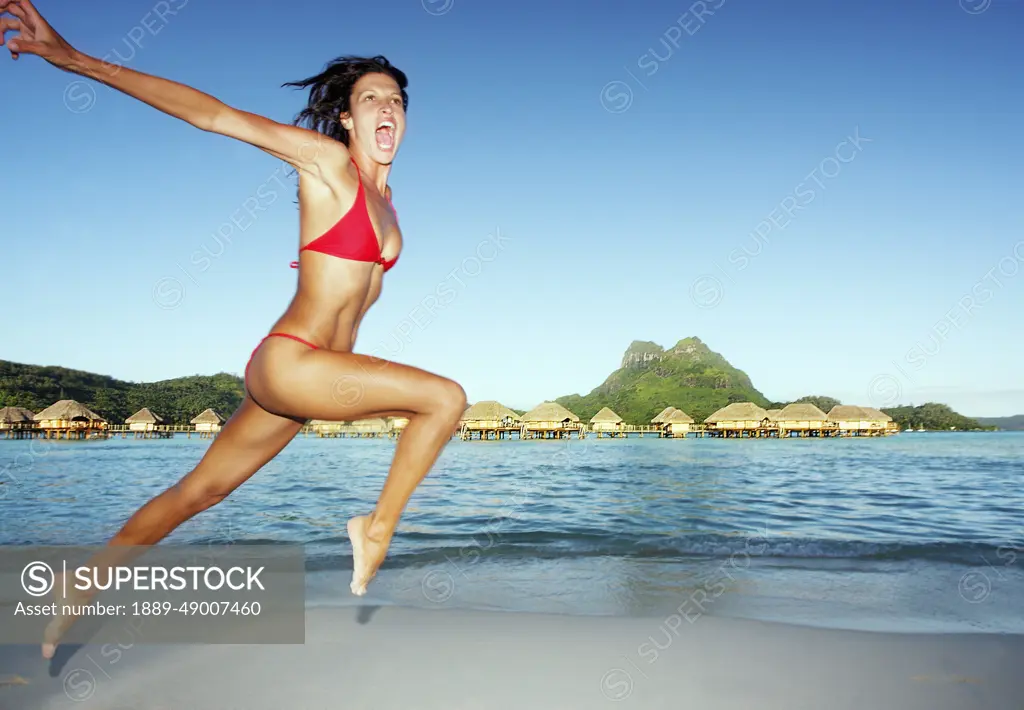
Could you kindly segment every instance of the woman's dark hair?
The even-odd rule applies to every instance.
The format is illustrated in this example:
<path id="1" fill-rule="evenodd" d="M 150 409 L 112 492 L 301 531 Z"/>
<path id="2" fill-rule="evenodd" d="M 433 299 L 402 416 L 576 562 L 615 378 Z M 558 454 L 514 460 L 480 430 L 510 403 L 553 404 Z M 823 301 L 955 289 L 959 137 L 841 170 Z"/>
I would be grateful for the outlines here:
<path id="1" fill-rule="evenodd" d="M 303 80 L 287 83 L 282 86 L 310 88 L 307 106 L 295 117 L 294 124 L 301 125 L 338 140 L 348 146 L 348 132 L 340 123 L 339 113 L 350 111 L 350 100 L 354 85 L 362 76 L 372 73 L 383 73 L 392 77 L 400 88 L 404 108 L 408 109 L 407 75 L 395 67 L 382 55 L 372 57 L 344 56 L 329 62 L 321 73 Z"/>

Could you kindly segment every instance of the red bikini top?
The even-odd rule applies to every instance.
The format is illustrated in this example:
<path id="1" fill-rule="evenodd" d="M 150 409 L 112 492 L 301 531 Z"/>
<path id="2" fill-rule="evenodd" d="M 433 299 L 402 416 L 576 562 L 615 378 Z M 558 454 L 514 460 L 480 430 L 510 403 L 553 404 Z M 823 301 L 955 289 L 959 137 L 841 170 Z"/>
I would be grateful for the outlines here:
<path id="1" fill-rule="evenodd" d="M 386 273 L 397 262 L 398 256 L 389 261 L 384 260 L 375 230 L 369 216 L 364 189 L 358 164 L 352 159 L 359 175 L 357 196 L 352 207 L 334 226 L 302 248 L 299 252 L 307 250 L 314 251 L 339 258 L 382 264 Z M 298 268 L 300 262 L 292 261 L 291 268 Z"/>

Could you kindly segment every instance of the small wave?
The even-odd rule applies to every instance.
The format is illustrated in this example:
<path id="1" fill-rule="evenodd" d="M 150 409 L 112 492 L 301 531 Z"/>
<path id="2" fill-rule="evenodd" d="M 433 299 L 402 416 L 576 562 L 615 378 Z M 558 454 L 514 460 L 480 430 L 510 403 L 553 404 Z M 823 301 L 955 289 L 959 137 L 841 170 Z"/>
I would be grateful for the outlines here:
<path id="1" fill-rule="evenodd" d="M 673 561 L 715 559 L 743 556 L 781 561 L 794 560 L 918 561 L 955 564 L 974 567 L 1024 565 L 1024 542 L 1001 544 L 955 541 L 936 541 L 919 543 L 785 537 L 773 537 L 769 529 L 754 533 L 724 534 L 715 533 L 668 536 L 613 534 L 598 532 L 566 532 L 528 531 L 479 533 L 474 535 L 434 535 L 426 533 L 405 533 L 394 542 L 388 560 L 389 567 L 422 566 L 444 561 L 506 560 L 610 557 Z M 308 570 L 322 570 L 351 566 L 348 538 L 331 536 L 305 541 Z M 211 538 L 193 542 L 206 545 L 229 544 L 262 545 L 295 544 L 299 541 L 265 539 L 221 540 Z"/>

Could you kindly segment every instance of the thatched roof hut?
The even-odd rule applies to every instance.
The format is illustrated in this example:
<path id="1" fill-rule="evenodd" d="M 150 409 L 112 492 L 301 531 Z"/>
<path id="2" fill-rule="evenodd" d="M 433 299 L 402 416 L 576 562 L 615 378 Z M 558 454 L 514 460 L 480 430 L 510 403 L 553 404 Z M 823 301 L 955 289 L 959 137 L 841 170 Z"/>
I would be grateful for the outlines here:
<path id="1" fill-rule="evenodd" d="M 191 420 L 190 423 L 196 426 L 196 432 L 205 432 L 218 431 L 225 421 L 225 419 L 211 408 L 208 408 Z"/>
<path id="2" fill-rule="evenodd" d="M 521 421 L 521 417 L 508 407 L 494 400 L 486 400 L 475 403 L 467 408 L 459 421 L 468 428 L 496 428 L 504 426 L 511 426 Z"/>
<path id="3" fill-rule="evenodd" d="M 854 405 L 834 405 L 827 415 L 828 421 L 837 425 L 841 431 L 859 431 L 882 430 L 887 428 L 888 423 L 892 421 L 891 417 L 874 408 Z"/>
<path id="4" fill-rule="evenodd" d="M 691 424 L 695 423 L 693 418 L 682 410 L 676 409 L 665 418 L 663 425 L 669 436 L 684 436 L 691 430 Z"/>
<path id="5" fill-rule="evenodd" d="M 828 416 L 816 406 L 808 402 L 800 402 L 786 405 L 776 417 L 776 421 L 783 423 L 790 427 L 793 423 L 810 423 L 819 424 L 828 420 Z"/>
<path id="6" fill-rule="evenodd" d="M 143 408 L 125 420 L 125 423 L 129 425 L 129 431 L 153 431 L 157 425 L 161 425 L 166 423 L 164 419 L 147 408 Z"/>
<path id="7" fill-rule="evenodd" d="M 362 419 L 333 421 L 313 419 L 307 423 L 315 432 L 322 433 L 377 434 L 392 431 L 392 420 L 379 417 Z"/>
<path id="8" fill-rule="evenodd" d="M 606 406 L 601 409 L 590 419 L 591 429 L 598 432 L 611 431 L 621 431 L 624 427 L 624 419 Z"/>
<path id="9" fill-rule="evenodd" d="M 9 406 L 0 408 L 0 425 L 8 425 L 30 423 L 34 421 L 34 412 L 22 407 Z"/>
<path id="10" fill-rule="evenodd" d="M 664 409 L 650 421 L 651 424 L 660 424 L 665 422 L 666 418 L 676 410 L 676 408 L 669 406 Z"/>
<path id="11" fill-rule="evenodd" d="M 84 426 L 88 428 L 99 427 L 106 424 L 105 419 L 74 400 L 66 399 L 57 402 L 33 416 L 33 420 L 39 424 L 41 428 L 68 428 L 72 426 L 79 427 Z"/>
<path id="12" fill-rule="evenodd" d="M 677 409 L 667 416 L 664 423 L 669 424 L 677 424 L 684 423 L 689 424 L 694 423 L 695 420 L 689 415 L 681 410 Z"/>
<path id="13" fill-rule="evenodd" d="M 578 430 L 580 421 L 578 416 L 556 402 L 545 401 L 524 414 L 521 419 L 525 431 L 561 430 Z"/>
<path id="14" fill-rule="evenodd" d="M 319 434 L 330 432 L 338 432 L 346 429 L 348 422 L 342 421 L 334 421 L 315 419 L 307 421 L 307 425 L 315 432 Z"/>
<path id="15" fill-rule="evenodd" d="M 780 436 L 789 436 L 794 431 L 801 432 L 802 436 L 805 432 L 816 431 L 821 432 L 826 429 L 835 429 L 836 425 L 829 420 L 827 415 L 815 405 L 809 402 L 799 402 L 786 405 L 775 419 Z"/>
<path id="16" fill-rule="evenodd" d="M 618 415 L 607 406 L 600 410 L 590 419 L 590 423 L 604 423 L 613 424 L 623 422 L 622 417 Z"/>
<path id="17" fill-rule="evenodd" d="M 777 421 L 778 418 L 782 411 L 782 409 L 766 409 L 769 421 Z"/>
<path id="18" fill-rule="evenodd" d="M 720 428 L 755 428 L 760 426 L 761 422 L 768 418 L 768 414 L 766 410 L 751 402 L 735 402 L 721 408 L 705 419 L 705 423 L 715 424 Z"/>
<path id="19" fill-rule="evenodd" d="M 125 424 L 162 424 L 166 421 L 160 416 L 151 411 L 149 408 L 143 408 L 125 420 Z"/>
<path id="20" fill-rule="evenodd" d="M 899 431 L 900 427 L 891 416 L 874 407 L 861 407 L 872 417 L 868 420 L 873 424 L 877 424 L 885 433 L 895 433 Z"/>
<path id="21" fill-rule="evenodd" d="M 538 405 L 524 414 L 520 419 L 525 423 L 556 422 L 571 422 L 575 423 L 580 421 L 578 416 L 556 402 L 547 401 Z"/>
<path id="22" fill-rule="evenodd" d="M 828 420 L 834 422 L 850 422 L 867 420 L 868 414 L 865 408 L 855 405 L 844 405 L 840 404 L 832 407 L 827 415 Z"/>
<path id="23" fill-rule="evenodd" d="M 226 421 L 224 418 L 211 408 L 208 408 L 191 420 L 190 423 L 195 424 L 222 424 Z"/>
<path id="24" fill-rule="evenodd" d="M 868 421 L 893 422 L 892 417 L 873 407 L 860 407 L 868 416 Z"/>
<path id="25" fill-rule="evenodd" d="M 354 420 L 347 423 L 349 429 L 355 432 L 370 433 L 383 433 L 389 431 L 389 423 L 383 418 L 378 417 Z"/>

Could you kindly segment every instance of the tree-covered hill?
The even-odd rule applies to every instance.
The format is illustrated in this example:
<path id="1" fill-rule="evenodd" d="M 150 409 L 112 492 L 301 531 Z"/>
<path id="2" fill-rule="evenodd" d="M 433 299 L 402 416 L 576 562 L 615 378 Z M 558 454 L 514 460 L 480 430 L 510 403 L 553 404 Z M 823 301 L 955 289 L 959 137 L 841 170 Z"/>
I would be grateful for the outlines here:
<path id="1" fill-rule="evenodd" d="M 1024 431 L 1024 414 L 1005 417 L 976 417 L 975 419 L 984 426 L 989 426 L 1008 431 Z"/>
<path id="2" fill-rule="evenodd" d="M 190 376 L 149 383 L 133 383 L 87 372 L 59 367 L 30 365 L 0 360 L 0 407 L 19 406 L 38 412 L 62 399 L 74 399 L 114 424 L 123 423 L 126 418 L 146 407 L 172 424 L 185 424 L 207 408 L 212 408 L 227 420 L 241 403 L 244 395 L 243 381 L 239 377 L 224 373 L 208 376 Z"/>
<path id="3" fill-rule="evenodd" d="M 927 430 L 977 430 L 994 429 L 989 425 L 985 425 L 978 421 L 955 412 L 947 405 L 939 403 L 926 403 L 918 406 L 901 406 L 883 409 L 903 429 L 918 429 L 923 428 Z"/>
<path id="4" fill-rule="evenodd" d="M 772 403 L 754 387 L 746 373 L 734 367 L 720 354 L 712 351 L 698 338 L 689 336 L 667 350 L 652 342 L 634 341 L 625 351 L 620 366 L 599 386 L 586 395 L 575 394 L 559 397 L 554 400 L 587 421 L 603 407 L 609 407 L 631 425 L 647 423 L 667 406 L 673 406 L 684 411 L 699 422 L 717 410 L 733 402 L 750 401 L 767 408 Z"/>

